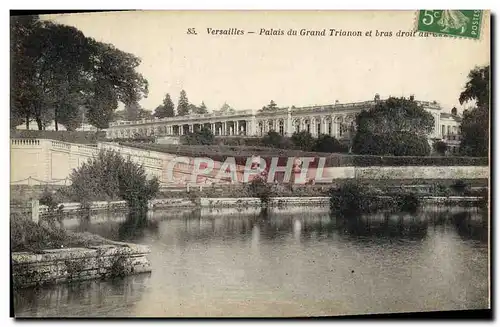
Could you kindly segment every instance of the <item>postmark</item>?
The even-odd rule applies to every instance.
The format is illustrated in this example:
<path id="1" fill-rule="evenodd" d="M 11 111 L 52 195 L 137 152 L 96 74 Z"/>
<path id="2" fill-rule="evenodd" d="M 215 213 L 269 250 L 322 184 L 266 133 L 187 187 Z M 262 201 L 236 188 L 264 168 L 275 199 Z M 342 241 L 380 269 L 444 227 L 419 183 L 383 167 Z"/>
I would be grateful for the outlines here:
<path id="1" fill-rule="evenodd" d="M 430 32 L 438 34 L 442 34 L 459 37 L 475 39 L 479 39 L 481 35 L 481 30 L 483 18 L 483 10 L 420 10 L 418 16 L 417 31 Z"/>

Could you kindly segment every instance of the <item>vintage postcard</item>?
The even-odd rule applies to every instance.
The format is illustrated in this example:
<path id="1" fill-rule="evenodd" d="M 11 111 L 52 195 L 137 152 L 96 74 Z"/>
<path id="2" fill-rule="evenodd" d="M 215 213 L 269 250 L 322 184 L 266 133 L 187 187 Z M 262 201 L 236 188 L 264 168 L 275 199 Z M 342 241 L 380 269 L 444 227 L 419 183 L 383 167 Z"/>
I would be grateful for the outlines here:
<path id="1" fill-rule="evenodd" d="M 446 316 L 465 309 L 469 315 L 491 317 L 490 236 L 490 12 L 486 10 L 416 10 L 408 11 L 134 11 L 11 16 L 10 195 L 11 267 L 14 317 L 305 317 L 443 312 Z"/>

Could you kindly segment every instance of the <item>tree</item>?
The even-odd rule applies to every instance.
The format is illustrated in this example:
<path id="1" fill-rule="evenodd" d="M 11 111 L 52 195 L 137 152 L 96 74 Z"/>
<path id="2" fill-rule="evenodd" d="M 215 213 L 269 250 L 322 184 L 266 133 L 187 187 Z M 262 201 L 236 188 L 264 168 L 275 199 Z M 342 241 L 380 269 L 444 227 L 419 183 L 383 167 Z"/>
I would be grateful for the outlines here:
<path id="1" fill-rule="evenodd" d="M 106 128 L 113 116 L 113 112 L 118 106 L 118 102 L 129 104 L 136 103 L 148 94 L 148 81 L 140 74 L 135 70 L 142 61 L 132 54 L 121 51 L 110 44 L 105 44 L 90 38 L 88 40 L 90 56 L 88 64 L 90 74 L 87 74 L 86 83 L 87 87 L 83 89 L 83 91 L 88 100 L 88 115 L 91 122 L 95 126 L 99 128 Z M 101 120 L 90 119 L 92 117 L 99 117 Z M 97 111 L 106 111 L 100 113 Z"/>
<path id="2" fill-rule="evenodd" d="M 467 156 L 489 156 L 489 107 L 478 107 L 464 113 L 460 127 L 461 131 L 460 153 L 461 153 Z"/>
<path id="3" fill-rule="evenodd" d="M 72 127 L 77 126 L 79 120 L 78 113 L 82 105 L 87 108 L 89 122 L 100 128 L 107 127 L 113 112 L 118 107 L 118 101 L 125 103 L 139 101 L 141 97 L 147 95 L 147 81 L 134 69 L 141 63 L 137 57 L 119 50 L 109 44 L 105 44 L 84 36 L 82 32 L 73 27 L 53 23 L 49 21 L 40 21 L 37 16 L 11 18 L 11 116 L 16 120 L 22 117 L 28 127 L 30 120 L 35 119 L 40 130 L 44 128 L 45 123 L 54 120 L 57 130 L 59 122 Z"/>
<path id="4" fill-rule="evenodd" d="M 82 32 L 73 27 L 55 24 L 47 21 L 40 21 L 36 15 L 28 18 L 11 18 L 11 25 L 12 82 L 11 89 L 13 106 L 18 112 L 17 116 L 21 115 L 25 117 L 28 125 L 31 117 L 35 119 L 39 129 L 43 129 L 45 121 L 54 119 L 57 130 L 61 110 L 75 110 L 78 105 L 60 105 L 59 102 L 65 102 L 69 98 L 76 99 L 79 91 L 81 76 L 88 53 L 86 47 L 86 39 Z M 63 113 L 63 117 L 67 119 L 76 115 Z"/>
<path id="5" fill-rule="evenodd" d="M 430 147 L 427 141 L 427 135 L 434 129 L 434 117 L 416 102 L 410 99 L 392 97 L 384 101 L 377 101 L 374 107 L 368 110 L 364 110 L 356 116 L 356 122 L 357 130 L 353 142 L 353 152 L 359 154 L 386 155 L 428 155 L 430 152 Z"/>
<path id="6" fill-rule="evenodd" d="M 220 109 L 220 112 L 223 113 L 230 113 L 235 111 L 230 105 L 225 102 Z"/>
<path id="7" fill-rule="evenodd" d="M 193 104 L 189 104 L 189 111 L 190 113 L 199 114 L 204 114 L 208 113 L 208 111 L 206 106 L 203 101 L 202 104 L 199 106 L 197 106 Z"/>
<path id="8" fill-rule="evenodd" d="M 263 106 L 262 109 L 262 111 L 271 111 L 277 109 L 277 105 L 276 104 L 272 99 L 269 104 L 267 106 Z"/>
<path id="9" fill-rule="evenodd" d="M 475 101 L 478 107 L 489 107 L 490 103 L 490 64 L 482 67 L 476 67 L 469 72 L 468 79 L 464 88 L 459 97 L 460 104 L 462 104 L 471 101 Z"/>
<path id="10" fill-rule="evenodd" d="M 190 103 L 188 106 L 188 110 L 189 114 L 198 114 L 199 108 L 195 105 Z"/>
<path id="11" fill-rule="evenodd" d="M 117 121 L 126 120 L 126 114 L 125 110 L 118 110 L 114 112 L 113 115 L 112 121 Z"/>
<path id="12" fill-rule="evenodd" d="M 446 151 L 447 151 L 448 147 L 446 143 L 440 140 L 436 140 L 435 142 L 434 140 L 433 147 L 434 151 L 442 155 L 445 155 Z"/>
<path id="13" fill-rule="evenodd" d="M 162 105 L 158 106 L 155 110 L 154 112 L 154 116 L 161 119 L 161 118 L 172 117 L 174 116 L 174 104 L 170 96 L 171 95 L 167 93 L 163 101 Z"/>
<path id="14" fill-rule="evenodd" d="M 180 96 L 177 108 L 177 115 L 180 116 L 184 116 L 189 114 L 189 102 L 185 90 L 182 90 L 180 94 Z"/>
<path id="15" fill-rule="evenodd" d="M 131 121 L 135 121 L 139 119 L 139 113 L 142 108 L 140 107 L 139 103 L 136 102 L 126 103 L 125 106 L 126 120 Z"/>
<path id="16" fill-rule="evenodd" d="M 143 119 L 147 119 L 148 120 L 153 118 L 154 117 L 152 112 L 148 110 L 146 110 L 142 108 L 141 107 L 138 113 L 138 118 L 139 120 Z"/>
<path id="17" fill-rule="evenodd" d="M 471 110 L 465 111 L 464 112 L 460 128 L 461 132 L 461 137 L 460 152 L 465 155 L 470 156 L 488 156 L 489 152 L 489 131 L 490 85 L 490 79 L 489 74 L 490 66 L 475 67 L 468 75 L 468 80 L 463 91 L 460 95 L 459 100 L 461 104 L 471 101 L 475 101 L 477 106 Z"/>
<path id="18" fill-rule="evenodd" d="M 378 102 L 375 106 L 368 110 L 364 110 L 357 115 L 356 120 L 357 131 L 379 134 L 383 134 L 402 131 L 413 133 L 419 135 L 427 135 L 433 131 L 434 125 L 434 117 L 415 101 L 402 98 L 397 98 L 391 97 L 387 100 Z"/>
<path id="19" fill-rule="evenodd" d="M 208 110 L 204 102 L 202 101 L 201 105 L 200 105 L 198 113 L 201 114 L 207 114 L 208 112 Z"/>

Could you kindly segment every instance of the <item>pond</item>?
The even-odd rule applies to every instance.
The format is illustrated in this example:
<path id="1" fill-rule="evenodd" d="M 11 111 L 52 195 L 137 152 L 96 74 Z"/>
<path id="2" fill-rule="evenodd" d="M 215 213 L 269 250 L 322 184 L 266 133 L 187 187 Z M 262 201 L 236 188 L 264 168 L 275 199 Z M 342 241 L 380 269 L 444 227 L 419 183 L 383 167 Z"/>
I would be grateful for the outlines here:
<path id="1" fill-rule="evenodd" d="M 92 223 L 80 223 L 77 219 L 65 221 L 67 229 L 89 231 L 114 240 L 121 240 L 150 245 L 152 273 L 128 277 L 122 280 L 85 282 L 17 291 L 14 296 L 15 316 L 128 317 L 211 317 L 215 316 L 262 317 L 283 317 L 312 316 L 489 308 L 489 290 L 488 223 L 487 216 L 477 209 L 428 207 L 415 214 L 383 213 L 346 219 L 332 216 L 323 208 L 306 208 L 302 207 L 273 211 L 264 215 L 250 209 L 245 211 L 227 210 L 212 211 L 208 210 L 156 212 L 149 214 L 150 224 L 145 228 L 133 231 L 121 215 L 93 217 Z"/>

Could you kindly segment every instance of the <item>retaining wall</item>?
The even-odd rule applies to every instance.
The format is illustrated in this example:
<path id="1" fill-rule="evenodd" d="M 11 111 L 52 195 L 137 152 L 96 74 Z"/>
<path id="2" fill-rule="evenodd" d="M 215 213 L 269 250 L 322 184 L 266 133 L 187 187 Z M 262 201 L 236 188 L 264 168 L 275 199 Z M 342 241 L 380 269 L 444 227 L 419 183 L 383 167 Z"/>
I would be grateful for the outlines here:
<path id="1" fill-rule="evenodd" d="M 100 149 L 116 150 L 136 162 L 143 165 L 148 175 L 158 177 L 161 185 L 183 187 L 191 183 L 210 185 L 215 181 L 220 184 L 226 184 L 231 182 L 229 174 L 224 173 L 225 179 L 218 178 L 224 163 L 215 160 L 213 170 L 208 173 L 201 174 L 195 179 L 192 173 L 198 162 L 193 158 L 187 158 L 186 162 L 174 162 L 174 158 L 180 159 L 178 155 L 120 145 L 115 143 L 100 143 L 96 146 L 89 146 L 44 139 L 11 139 L 11 184 L 47 184 L 70 185 L 69 177 L 72 169 L 76 168 L 97 154 Z M 485 179 L 489 178 L 490 171 L 488 166 L 372 166 L 368 167 L 346 166 L 344 167 L 326 167 L 321 171 L 310 168 L 304 181 L 313 180 L 317 183 L 330 183 L 334 180 L 355 178 L 362 179 Z M 245 171 L 245 166 L 235 165 L 237 182 L 242 182 Z"/>
<path id="2" fill-rule="evenodd" d="M 105 245 L 86 248 L 72 248 L 48 250 L 44 250 L 40 253 L 20 252 L 12 252 L 12 272 L 14 287 L 21 288 L 42 285 L 113 277 L 123 275 L 128 275 L 151 272 L 151 266 L 146 254 L 151 252 L 147 246 L 141 245 L 114 242 L 114 245 Z"/>

